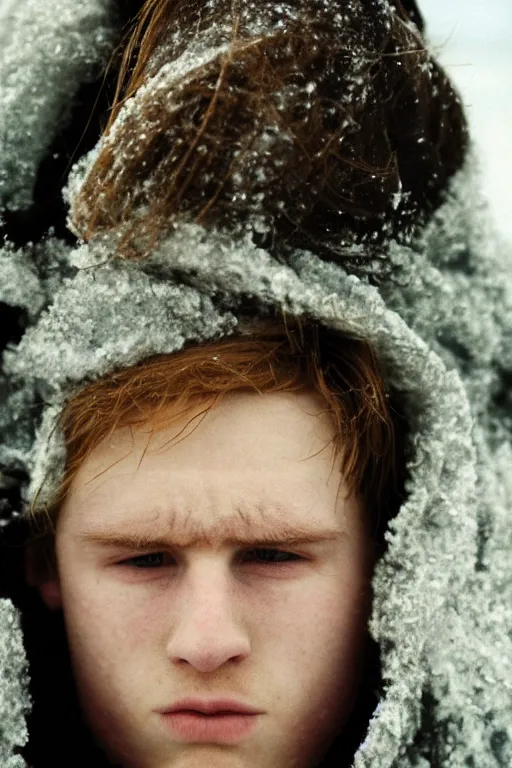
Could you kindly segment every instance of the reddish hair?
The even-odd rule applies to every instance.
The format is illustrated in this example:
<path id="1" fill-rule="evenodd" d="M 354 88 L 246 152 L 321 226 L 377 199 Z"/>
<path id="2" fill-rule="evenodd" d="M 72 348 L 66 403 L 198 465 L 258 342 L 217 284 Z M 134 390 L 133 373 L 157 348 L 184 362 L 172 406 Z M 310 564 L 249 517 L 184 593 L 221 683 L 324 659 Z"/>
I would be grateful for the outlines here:
<path id="1" fill-rule="evenodd" d="M 54 539 L 59 510 L 80 467 L 96 446 L 116 429 L 125 426 L 135 427 L 151 423 L 154 432 L 171 425 L 199 405 L 206 406 L 199 415 L 205 414 L 229 392 L 250 389 L 263 396 L 271 392 L 313 392 L 321 397 L 334 425 L 334 461 L 340 456 L 341 482 L 345 482 L 349 493 L 362 493 L 368 520 L 376 540 L 382 535 L 390 515 L 398 512 L 404 468 L 403 441 L 404 421 L 387 392 L 376 355 L 367 342 L 326 328 L 317 323 L 277 315 L 253 320 L 249 333 L 241 322 L 243 334 L 209 343 L 188 345 L 179 352 L 152 357 L 132 367 L 116 371 L 86 385 L 66 404 L 59 418 L 67 449 L 65 474 L 49 509 L 31 509 L 31 523 L 39 554 L 54 569 Z"/>

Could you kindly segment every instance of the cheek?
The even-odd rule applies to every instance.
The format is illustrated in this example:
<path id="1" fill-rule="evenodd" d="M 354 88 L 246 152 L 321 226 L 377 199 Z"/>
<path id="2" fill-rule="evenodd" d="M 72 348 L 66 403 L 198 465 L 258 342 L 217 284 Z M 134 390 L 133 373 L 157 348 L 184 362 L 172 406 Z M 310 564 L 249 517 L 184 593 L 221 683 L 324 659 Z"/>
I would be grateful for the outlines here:
<path id="1" fill-rule="evenodd" d="M 132 745 L 144 737 L 140 721 L 154 706 L 159 676 L 155 674 L 154 654 L 140 640 L 143 636 L 138 615 L 130 607 L 126 599 L 116 599 L 106 584 L 77 570 L 67 580 L 64 574 L 63 609 L 71 664 L 80 708 L 85 721 L 102 748 L 112 749 L 115 756 L 123 755 L 128 745 Z M 134 757 L 131 751 L 124 762 L 115 764 L 134 765 L 128 761 Z M 156 685 L 149 686 L 147 681 L 153 681 Z"/>
<path id="2" fill-rule="evenodd" d="M 281 703 L 286 705 L 286 721 L 302 743 L 305 752 L 312 744 L 316 745 L 335 736 L 352 711 L 362 680 L 366 647 L 367 610 L 365 610 L 365 594 L 360 584 L 350 583 L 339 573 L 338 578 L 312 583 L 298 591 L 286 604 L 282 613 L 276 612 L 271 624 L 273 636 L 272 653 L 266 658 L 275 690 L 282 693 Z"/>
<path id="3" fill-rule="evenodd" d="M 344 568 L 330 573 L 325 572 L 299 584 L 288 595 L 287 600 L 273 606 L 271 602 L 267 605 L 263 628 L 257 630 L 262 647 L 271 642 L 273 653 L 271 664 L 286 690 L 287 685 L 285 678 L 298 680 L 300 688 L 310 693 L 316 691 L 318 701 L 331 696 L 337 700 L 341 689 L 352 689 L 357 683 L 365 653 L 367 625 L 370 605 L 369 587 L 362 576 L 353 578 L 348 569 Z"/>
<path id="4" fill-rule="evenodd" d="M 62 597 L 64 611 L 74 626 L 79 627 L 81 632 L 92 640 L 96 637 L 103 642 L 115 644 L 119 642 L 119 638 L 124 636 L 125 641 L 131 635 L 131 631 L 142 630 L 141 618 L 149 614 L 148 595 L 134 590 L 130 591 L 101 574 L 88 569 L 74 569 L 73 571 L 63 572 L 62 585 Z M 128 628 L 130 633 L 126 635 Z"/>
<path id="5" fill-rule="evenodd" d="M 70 569 L 64 561 L 60 572 L 63 613 L 71 659 L 77 680 L 87 690 L 101 690 L 113 683 L 121 669 L 124 682 L 129 685 L 134 667 L 130 662 L 143 634 L 141 618 L 133 604 L 128 601 L 122 591 L 114 589 L 112 585 L 89 570 L 76 564 Z"/>
<path id="6" fill-rule="evenodd" d="M 344 660 L 347 653 L 354 653 L 359 646 L 359 641 L 366 628 L 367 616 L 367 603 L 366 594 L 362 585 L 339 578 L 335 583 L 319 584 L 316 589 L 305 590 L 295 607 L 295 614 L 300 634 L 304 641 L 304 653 L 317 654 L 320 648 L 320 656 L 328 658 L 331 665 L 339 657 Z"/>

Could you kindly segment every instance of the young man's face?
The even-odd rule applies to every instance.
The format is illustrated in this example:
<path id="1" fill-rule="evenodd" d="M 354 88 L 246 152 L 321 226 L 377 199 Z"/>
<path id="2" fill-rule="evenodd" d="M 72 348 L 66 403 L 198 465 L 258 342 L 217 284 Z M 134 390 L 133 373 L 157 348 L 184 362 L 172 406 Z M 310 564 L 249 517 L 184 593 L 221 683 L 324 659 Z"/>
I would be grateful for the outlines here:
<path id="1" fill-rule="evenodd" d="M 315 416 L 324 406 L 313 394 L 236 392 L 231 394 L 199 424 L 196 418 L 174 444 L 163 445 L 179 434 L 191 415 L 171 428 L 156 433 L 147 450 L 148 433 L 124 428 L 99 445 L 80 469 L 60 514 L 56 539 L 59 580 L 40 587 L 47 606 L 63 610 L 73 668 L 82 710 L 92 733 L 114 764 L 133 768 L 311 768 L 318 764 L 351 712 L 361 675 L 373 558 L 360 499 L 346 498 L 343 484 L 335 507 L 340 475 L 328 443 L 334 432 L 327 415 Z M 209 700 L 228 696 L 259 712 L 244 719 L 249 729 L 239 736 L 212 732 L 223 716 L 168 717 L 160 712 L 187 697 Z M 149 541 L 133 548 L 113 539 L 147 537 Z M 192 722 L 190 734 L 178 730 L 178 720 Z M 318 533 L 318 542 L 301 542 L 309 533 Z M 201 723 L 213 730 L 199 738 Z M 273 543 L 295 535 L 297 543 Z M 268 553 L 270 546 L 288 555 Z"/>

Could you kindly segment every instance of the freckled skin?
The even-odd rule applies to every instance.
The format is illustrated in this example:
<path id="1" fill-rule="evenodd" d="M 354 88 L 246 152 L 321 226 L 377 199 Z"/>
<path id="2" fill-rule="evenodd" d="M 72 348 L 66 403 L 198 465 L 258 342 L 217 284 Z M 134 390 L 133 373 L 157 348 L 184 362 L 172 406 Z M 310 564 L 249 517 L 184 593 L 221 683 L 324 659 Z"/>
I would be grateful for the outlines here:
<path id="1" fill-rule="evenodd" d="M 333 465 L 331 424 L 326 415 L 315 415 L 324 407 L 314 394 L 233 392 L 197 426 L 197 420 L 171 445 L 190 417 L 153 435 L 148 449 L 149 427 L 139 430 L 119 429 L 111 439 L 102 442 L 82 466 L 61 511 L 56 536 L 58 579 L 39 586 L 48 608 L 63 611 L 80 704 L 91 731 L 114 764 L 137 768 L 312 768 L 318 764 L 351 712 L 361 676 L 374 554 L 358 497 L 347 497 L 343 485 L 336 501 L 340 478 L 338 460 Z M 186 696 L 213 697 L 222 695 L 240 699 L 261 711 L 256 728 L 248 738 L 233 745 L 182 742 L 164 725 L 158 710 Z M 268 565 L 247 555 L 249 547 L 223 543 L 223 531 L 258 530 L 276 525 L 284 514 L 287 522 L 340 528 L 347 536 L 326 542 L 279 547 L 304 559 Z M 80 539 L 85 530 L 107 527 L 121 533 L 128 528 L 169 538 L 169 549 L 159 558 L 150 558 L 152 567 L 119 566 L 120 562 L 149 552 L 103 547 Z M 201 535 L 215 525 L 220 538 L 182 549 L 172 545 L 173 535 Z M 278 500 L 287 511 L 274 507 Z"/>

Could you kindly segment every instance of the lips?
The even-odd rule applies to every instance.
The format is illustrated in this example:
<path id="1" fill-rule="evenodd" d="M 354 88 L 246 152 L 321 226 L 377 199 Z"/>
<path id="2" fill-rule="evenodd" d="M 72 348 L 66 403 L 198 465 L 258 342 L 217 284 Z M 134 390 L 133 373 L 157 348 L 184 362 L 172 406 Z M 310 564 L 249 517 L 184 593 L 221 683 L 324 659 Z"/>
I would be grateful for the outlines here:
<path id="1" fill-rule="evenodd" d="M 205 714 L 196 710 L 177 710 L 160 714 L 163 727 L 170 730 L 176 740 L 186 743 L 203 743 L 208 742 L 212 743 L 235 744 L 250 737 L 257 730 L 261 719 L 256 712 L 251 714 L 238 712 L 234 714 Z"/>
<path id="2" fill-rule="evenodd" d="M 200 713 L 204 715 L 227 714 L 260 714 L 261 712 L 246 704 L 230 699 L 217 699 L 209 701 L 189 698 L 181 700 L 167 708 L 160 710 L 162 713 L 167 714 L 174 712 L 191 712 Z"/>
<path id="3" fill-rule="evenodd" d="M 171 712 L 180 713 L 188 713 L 201 715 L 206 717 L 211 716 L 231 715 L 242 714 L 251 714 L 249 713 L 243 713 L 231 710 L 219 710 L 212 712 L 206 713 L 201 710 L 191 709 L 180 709 L 178 710 L 174 710 Z"/>

